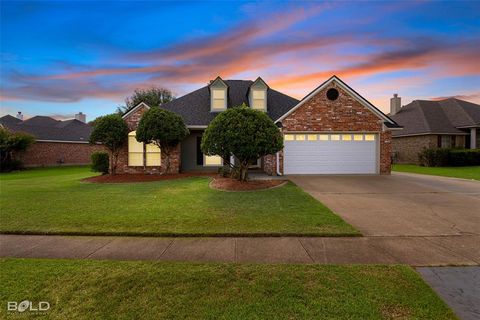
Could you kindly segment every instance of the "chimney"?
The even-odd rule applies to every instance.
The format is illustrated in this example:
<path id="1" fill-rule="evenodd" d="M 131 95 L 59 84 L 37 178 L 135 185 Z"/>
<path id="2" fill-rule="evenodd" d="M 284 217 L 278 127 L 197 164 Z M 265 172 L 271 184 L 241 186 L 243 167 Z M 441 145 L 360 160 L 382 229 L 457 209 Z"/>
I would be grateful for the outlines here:
<path id="1" fill-rule="evenodd" d="M 23 116 L 22 112 L 18 111 L 17 116 L 16 114 L 16 118 L 23 121 Z"/>
<path id="2" fill-rule="evenodd" d="M 84 123 L 86 123 L 86 115 L 81 112 L 77 113 L 79 114 L 75 114 L 75 119 L 80 121 Z"/>
<path id="3" fill-rule="evenodd" d="M 393 98 L 390 99 L 390 115 L 394 115 L 398 113 L 400 111 L 401 107 L 401 97 L 398 97 L 398 94 L 394 94 Z"/>

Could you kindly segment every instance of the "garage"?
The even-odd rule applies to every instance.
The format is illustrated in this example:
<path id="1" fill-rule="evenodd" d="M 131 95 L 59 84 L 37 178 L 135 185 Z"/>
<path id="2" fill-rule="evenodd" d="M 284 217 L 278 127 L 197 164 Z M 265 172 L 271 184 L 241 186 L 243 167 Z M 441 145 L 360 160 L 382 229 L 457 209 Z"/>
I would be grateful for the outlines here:
<path id="1" fill-rule="evenodd" d="M 318 134 L 314 133 L 287 133 L 284 137 L 284 174 L 377 174 L 379 171 L 378 160 L 378 134 L 372 133 L 322 133 Z"/>

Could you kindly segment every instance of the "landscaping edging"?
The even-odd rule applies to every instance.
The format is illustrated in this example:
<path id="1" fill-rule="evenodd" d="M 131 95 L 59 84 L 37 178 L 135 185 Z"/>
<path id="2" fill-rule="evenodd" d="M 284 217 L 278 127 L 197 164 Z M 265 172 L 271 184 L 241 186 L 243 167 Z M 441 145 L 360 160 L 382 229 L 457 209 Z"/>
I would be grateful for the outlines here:
<path id="1" fill-rule="evenodd" d="M 253 180 L 253 181 L 261 183 L 262 182 L 266 182 L 270 183 L 274 182 L 273 185 L 265 188 L 262 188 L 260 184 L 258 184 L 259 188 L 255 188 L 243 190 L 241 189 L 237 190 L 223 189 L 217 186 L 213 185 L 220 180 L 217 178 L 213 178 L 209 183 L 209 187 L 212 189 L 225 192 L 247 192 L 260 191 L 264 191 L 284 186 L 290 181 L 286 180 Z M 253 187 L 256 185 L 250 185 Z M 220 178 L 223 179 L 228 179 L 226 178 Z M 241 182 L 244 183 L 249 183 L 247 182 Z M 278 184 L 274 183 L 278 182 Z"/>

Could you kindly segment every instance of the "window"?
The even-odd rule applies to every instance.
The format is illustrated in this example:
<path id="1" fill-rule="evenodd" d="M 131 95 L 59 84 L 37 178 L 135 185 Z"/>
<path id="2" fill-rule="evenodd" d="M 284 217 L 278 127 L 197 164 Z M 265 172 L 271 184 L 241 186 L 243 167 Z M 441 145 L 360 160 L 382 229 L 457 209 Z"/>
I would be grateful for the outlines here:
<path id="1" fill-rule="evenodd" d="M 324 141 L 328 141 L 329 139 L 329 135 L 327 134 L 320 134 L 319 136 L 319 140 Z"/>
<path id="2" fill-rule="evenodd" d="M 252 93 L 252 99 L 251 104 L 253 109 L 260 110 L 266 110 L 266 91 L 264 90 L 253 90 Z"/>
<path id="3" fill-rule="evenodd" d="M 317 139 L 317 135 L 315 134 L 311 134 L 307 135 L 307 140 L 312 141 L 316 141 Z"/>
<path id="4" fill-rule="evenodd" d="M 342 140 L 345 141 L 350 141 L 352 140 L 352 136 L 349 134 L 343 134 L 342 136 Z"/>
<path id="5" fill-rule="evenodd" d="M 363 135 L 361 134 L 354 134 L 354 141 L 362 141 L 363 139 Z"/>
<path id="6" fill-rule="evenodd" d="M 146 144 L 146 166 L 160 166 L 161 164 L 161 154 L 160 149 L 157 145 L 153 144 Z"/>
<path id="7" fill-rule="evenodd" d="M 135 131 L 133 131 L 129 133 L 128 138 L 128 165 L 131 166 L 143 166 L 143 143 L 138 142 L 135 137 L 136 135 Z"/>
<path id="8" fill-rule="evenodd" d="M 211 105 L 211 109 L 212 111 L 225 110 L 227 106 L 226 103 L 226 89 L 220 89 L 212 88 L 211 90 L 212 100 Z"/>
<path id="9" fill-rule="evenodd" d="M 305 139 L 305 135 L 303 135 L 297 134 L 295 140 L 300 141 L 304 141 Z"/>
<path id="10" fill-rule="evenodd" d="M 365 134 L 365 141 L 375 141 L 375 135 L 373 134 Z"/>
<path id="11" fill-rule="evenodd" d="M 455 136 L 445 135 L 441 135 L 439 141 L 439 147 L 442 148 L 450 148 L 455 147 Z"/>
<path id="12" fill-rule="evenodd" d="M 339 141 L 340 139 L 340 135 L 336 134 L 332 134 L 330 137 L 332 141 Z"/>
<path id="13" fill-rule="evenodd" d="M 220 156 L 214 155 L 212 156 L 204 155 L 204 166 L 220 166 L 223 164 L 223 160 Z"/>
<path id="14" fill-rule="evenodd" d="M 284 139 L 286 141 L 293 141 L 295 138 L 296 137 L 292 134 L 285 134 Z"/>

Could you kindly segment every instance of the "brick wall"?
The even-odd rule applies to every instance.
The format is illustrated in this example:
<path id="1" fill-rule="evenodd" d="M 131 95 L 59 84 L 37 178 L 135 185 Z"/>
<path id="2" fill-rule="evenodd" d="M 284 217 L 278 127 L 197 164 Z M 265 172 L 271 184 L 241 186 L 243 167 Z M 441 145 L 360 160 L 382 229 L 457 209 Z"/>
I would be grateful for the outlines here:
<path id="1" fill-rule="evenodd" d="M 163 152 L 161 154 L 161 166 L 151 166 L 147 167 L 141 166 L 128 166 L 128 140 L 120 152 L 118 159 L 117 168 L 117 173 L 138 173 L 161 174 L 172 174 L 179 173 L 181 164 L 181 149 L 180 144 L 176 146 L 169 157 L 170 163 L 168 173 L 166 170 L 166 162 L 167 158 Z M 142 116 L 148 109 L 143 105 L 130 114 L 124 119 L 128 126 L 130 131 L 135 131 Z"/>
<path id="2" fill-rule="evenodd" d="M 47 142 L 35 142 L 29 149 L 19 155 L 19 158 L 26 167 L 47 166 L 54 166 L 62 164 L 71 165 L 76 165 L 89 164 L 91 161 L 91 154 L 96 151 L 102 151 L 105 149 L 100 145 L 92 145 L 84 143 Z"/>
<path id="3" fill-rule="evenodd" d="M 329 132 L 345 131 L 350 132 L 354 131 L 379 133 L 380 137 L 380 174 L 389 174 L 391 167 L 391 132 L 387 131 L 383 131 L 383 121 L 371 111 L 360 103 L 346 92 L 334 82 L 323 89 L 287 117 L 282 122 L 284 132 L 318 131 Z M 339 92 L 339 96 L 336 100 L 332 101 L 326 97 L 326 92 L 331 88 L 336 88 Z M 267 168 L 266 171 L 273 172 L 273 168 Z"/>

